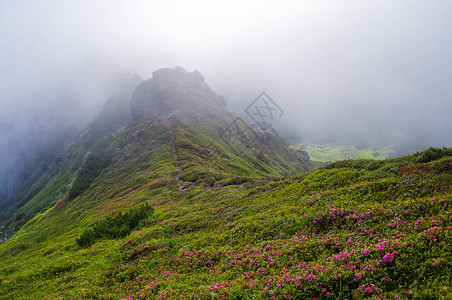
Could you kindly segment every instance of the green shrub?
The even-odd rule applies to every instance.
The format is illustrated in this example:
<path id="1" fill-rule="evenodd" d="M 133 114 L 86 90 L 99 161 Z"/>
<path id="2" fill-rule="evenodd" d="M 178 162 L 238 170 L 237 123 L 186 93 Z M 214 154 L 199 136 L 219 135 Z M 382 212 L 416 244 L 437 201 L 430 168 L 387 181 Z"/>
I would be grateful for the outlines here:
<path id="1" fill-rule="evenodd" d="M 88 229 L 84 231 L 76 241 L 79 246 L 86 247 L 92 245 L 96 240 L 103 239 L 113 239 L 122 238 L 126 236 L 139 225 L 141 220 L 146 220 L 149 216 L 153 214 L 154 210 L 150 205 L 146 204 L 138 208 L 132 209 L 124 213 L 121 212 L 114 216 L 96 222 Z"/>
<path id="2" fill-rule="evenodd" d="M 452 158 L 444 158 L 431 163 L 431 168 L 433 172 L 438 174 L 443 173 L 452 173 Z"/>
<path id="3" fill-rule="evenodd" d="M 444 148 L 435 148 L 431 147 L 426 150 L 422 152 L 414 154 L 417 156 L 416 162 L 423 163 L 425 163 L 433 161 L 439 159 L 443 157 L 452 155 L 452 148 L 442 147 Z"/>
<path id="4" fill-rule="evenodd" d="M 232 177 L 224 179 L 218 182 L 218 184 L 222 186 L 233 185 L 239 185 L 253 180 L 253 179 L 249 177 L 239 176 L 234 176 L 236 177 Z"/>

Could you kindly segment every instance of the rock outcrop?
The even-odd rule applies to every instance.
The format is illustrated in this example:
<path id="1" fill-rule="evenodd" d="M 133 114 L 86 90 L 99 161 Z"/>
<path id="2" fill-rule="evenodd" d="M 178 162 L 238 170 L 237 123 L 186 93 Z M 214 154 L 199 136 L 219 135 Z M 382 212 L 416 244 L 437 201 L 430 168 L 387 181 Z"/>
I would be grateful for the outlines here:
<path id="1" fill-rule="evenodd" d="M 203 77 L 198 71 L 188 72 L 179 66 L 173 69 L 168 68 L 155 71 L 152 78 L 140 84 L 134 91 L 130 105 L 132 117 L 134 121 L 153 118 L 164 115 L 174 117 L 179 117 L 188 113 L 194 117 L 211 116 L 226 111 L 226 103 L 224 99 L 216 94 L 205 82 Z"/>
<path id="2" fill-rule="evenodd" d="M 295 151 L 304 161 L 308 162 L 310 161 L 310 157 L 307 151 L 303 150 L 295 150 Z"/>
<path id="3" fill-rule="evenodd" d="M 266 140 L 271 138 L 276 135 L 277 135 L 277 132 L 272 128 L 272 124 L 267 122 L 259 122 L 255 124 L 254 125 L 253 129 L 256 135 L 259 140 Z"/>

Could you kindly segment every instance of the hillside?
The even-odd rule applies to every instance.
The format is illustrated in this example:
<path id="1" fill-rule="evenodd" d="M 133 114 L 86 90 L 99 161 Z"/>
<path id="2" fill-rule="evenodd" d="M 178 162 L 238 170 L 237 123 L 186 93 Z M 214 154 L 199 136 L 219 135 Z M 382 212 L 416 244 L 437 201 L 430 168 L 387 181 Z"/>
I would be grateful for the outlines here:
<path id="1" fill-rule="evenodd" d="M 273 130 L 265 133 L 228 112 L 224 99 L 211 90 L 199 73 L 176 68 L 155 71 L 152 79 L 141 82 L 126 101 L 131 110 L 120 104 L 119 114 L 103 114 L 102 121 L 94 121 L 69 149 L 52 179 L 22 209 L 31 217 L 20 230 L 0 246 L 0 299 L 218 299 L 354 299 L 377 298 L 386 299 L 411 298 L 425 299 L 450 298 L 452 282 L 451 218 L 452 190 L 452 148 L 433 148 L 407 156 L 385 160 L 348 160 L 336 162 L 309 171 L 307 163 L 288 147 L 287 142 Z M 33 209 L 43 199 L 48 199 L 43 209 L 35 215 Z M 239 134 L 225 133 L 231 124 L 237 124 Z"/>
<path id="2" fill-rule="evenodd" d="M 46 144 L 40 150 L 34 153 L 30 159 L 21 161 L 18 165 L 18 171 L 10 172 L 14 183 L 11 188 L 10 203 L 1 208 L 0 219 L 0 243 L 12 235 L 36 214 L 49 208 L 54 205 L 55 201 L 68 193 L 72 183 L 88 152 L 101 138 L 114 132 L 118 129 L 129 124 L 131 118 L 129 104 L 132 93 L 141 80 L 135 76 L 130 79 L 122 82 L 119 88 L 120 92 L 108 99 L 101 112 L 78 137 L 74 132 L 69 133 L 64 127 L 54 136 L 50 139 L 43 137 L 42 144 Z"/>
<path id="3" fill-rule="evenodd" d="M 281 298 L 304 299 L 310 297 L 321 299 L 378 297 L 384 299 L 401 297 L 426 298 L 447 298 L 451 292 L 451 229 L 452 151 L 448 149 L 432 149 L 409 156 L 385 161 L 357 160 L 337 162 L 304 174 L 277 180 L 256 180 L 226 181 L 207 187 L 203 183 L 183 184 L 170 176 L 176 172 L 171 161 L 171 149 L 163 143 L 160 150 L 150 153 L 150 157 L 161 161 L 151 174 L 138 167 L 134 173 L 126 172 L 135 165 L 115 166 L 108 173 L 117 175 L 102 177 L 85 195 L 70 202 L 61 201 L 52 208 L 37 216 L 9 241 L 1 245 L 1 294 L 18 300 L 32 294 L 39 298 L 128 298 L 144 295 L 149 298 Z M 80 234 L 94 223 L 119 210 L 125 211 L 147 202 L 155 208 L 153 216 L 143 220 L 141 227 L 123 238 L 99 240 L 89 247 L 79 246 L 76 241 Z"/>
<path id="4" fill-rule="evenodd" d="M 230 175 L 239 176 L 278 176 L 307 170 L 309 166 L 298 154 L 287 148 L 286 143 L 274 130 L 261 137 L 261 132 L 246 122 L 237 118 L 227 109 L 225 100 L 214 92 L 204 81 L 202 75 L 197 72 L 187 72 L 181 68 L 159 70 L 153 73 L 153 78 L 143 82 L 136 76 L 121 84 L 119 93 L 108 99 L 102 111 L 66 151 L 58 153 L 63 148 L 49 145 L 43 153 L 39 153 L 33 161 L 23 162 L 21 166 L 27 175 L 17 181 L 17 190 L 9 207 L 1 209 L 0 220 L 0 243 L 12 235 L 36 214 L 44 211 L 66 196 L 73 198 L 83 192 L 110 162 L 114 154 L 123 155 L 117 150 L 126 146 L 130 151 L 134 143 L 139 144 L 148 138 L 155 128 L 165 128 L 158 137 L 171 141 L 173 152 L 177 154 L 175 132 L 183 134 L 186 139 L 180 150 L 181 159 L 191 160 L 187 166 L 178 166 L 181 175 L 190 180 L 204 179 L 211 182 L 222 179 Z M 145 158 L 152 145 L 152 141 L 147 139 L 148 143 L 133 150 L 142 152 Z M 233 124 L 240 130 L 233 133 L 225 131 Z M 192 170 L 193 166 L 203 165 L 202 171 Z M 128 136 L 120 135 L 117 129 L 126 130 Z M 116 138 L 111 139 L 107 137 L 116 132 Z M 161 137 L 169 133 L 170 137 Z M 131 127 L 134 131 L 128 132 Z M 113 141 L 116 145 L 110 146 Z"/>

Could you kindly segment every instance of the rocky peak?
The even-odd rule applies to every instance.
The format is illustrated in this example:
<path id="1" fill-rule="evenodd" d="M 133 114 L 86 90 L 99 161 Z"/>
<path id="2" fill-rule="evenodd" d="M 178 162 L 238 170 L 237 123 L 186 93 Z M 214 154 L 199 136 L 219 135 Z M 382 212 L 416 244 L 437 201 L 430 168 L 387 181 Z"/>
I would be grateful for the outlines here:
<path id="1" fill-rule="evenodd" d="M 188 112 L 200 115 L 210 115 L 213 111 L 226 110 L 226 103 L 223 98 L 219 96 L 206 84 L 202 75 L 198 71 L 188 72 L 179 66 L 173 69 L 167 68 L 158 70 L 154 72 L 152 78 L 141 83 L 136 89 L 133 94 L 130 106 L 133 119 L 138 120 L 147 119 L 170 114 L 176 111 L 184 114 Z"/>

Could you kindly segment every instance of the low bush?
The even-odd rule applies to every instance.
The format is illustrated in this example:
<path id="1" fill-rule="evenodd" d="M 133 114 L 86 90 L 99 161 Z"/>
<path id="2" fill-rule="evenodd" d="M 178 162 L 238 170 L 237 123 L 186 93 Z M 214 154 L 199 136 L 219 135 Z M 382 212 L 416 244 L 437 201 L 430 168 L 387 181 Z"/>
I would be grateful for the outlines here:
<path id="1" fill-rule="evenodd" d="M 425 163 L 433 161 L 439 159 L 443 157 L 452 155 L 452 148 L 442 147 L 444 148 L 435 148 L 431 147 L 426 150 L 425 151 L 416 153 L 415 156 L 417 156 L 416 161 L 417 162 L 421 163 Z"/>

